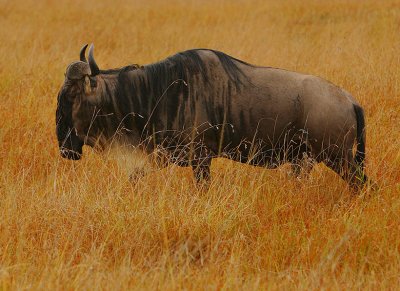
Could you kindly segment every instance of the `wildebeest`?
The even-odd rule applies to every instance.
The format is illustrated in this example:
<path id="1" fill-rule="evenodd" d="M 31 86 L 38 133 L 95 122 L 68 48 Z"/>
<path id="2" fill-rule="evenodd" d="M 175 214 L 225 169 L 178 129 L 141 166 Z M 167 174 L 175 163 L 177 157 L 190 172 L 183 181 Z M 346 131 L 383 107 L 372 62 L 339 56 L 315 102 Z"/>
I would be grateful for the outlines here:
<path id="1" fill-rule="evenodd" d="M 294 175 L 299 175 L 303 164 L 311 165 L 315 162 L 323 162 L 355 188 L 362 186 L 367 180 L 364 170 L 365 146 L 365 126 L 363 110 L 357 101 L 346 91 L 321 78 L 282 69 L 252 65 L 218 51 L 207 49 L 197 49 L 181 52 L 155 63 L 143 66 L 131 65 L 116 69 L 100 70 L 93 56 L 93 44 L 89 48 L 88 62 L 85 55 L 87 44 L 80 51 L 80 61 L 73 62 L 67 67 L 64 83 L 59 93 L 56 114 L 56 129 L 61 155 L 65 158 L 76 160 L 81 158 L 83 144 L 104 149 L 112 143 L 139 146 L 148 153 L 157 152 L 157 156 L 179 165 L 192 167 L 197 181 L 208 181 L 210 177 L 210 165 L 213 157 L 226 157 L 236 161 L 273 169 L 284 163 L 291 163 Z"/>

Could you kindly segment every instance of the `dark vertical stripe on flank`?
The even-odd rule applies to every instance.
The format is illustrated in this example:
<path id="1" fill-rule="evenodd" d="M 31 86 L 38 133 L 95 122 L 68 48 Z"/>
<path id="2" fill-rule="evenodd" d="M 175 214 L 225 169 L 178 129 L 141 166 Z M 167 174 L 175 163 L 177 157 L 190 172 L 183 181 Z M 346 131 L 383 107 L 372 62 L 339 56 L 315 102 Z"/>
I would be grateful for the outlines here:
<path id="1" fill-rule="evenodd" d="M 135 115 L 124 120 L 124 126 L 132 130 L 134 125 L 144 139 L 150 136 L 153 128 L 160 133 L 159 139 L 168 137 L 169 129 L 182 130 L 185 126 L 190 127 L 194 121 L 197 108 L 205 112 L 212 126 L 217 125 L 221 126 L 224 121 L 229 123 L 231 119 L 231 96 L 234 92 L 238 92 L 246 84 L 250 82 L 238 66 L 239 63 L 248 65 L 221 52 L 212 50 L 198 49 L 179 53 L 159 62 L 141 67 L 134 65 L 119 69 L 103 70 L 100 74 L 109 75 L 117 74 L 116 92 L 111 92 L 109 81 L 105 78 L 105 92 L 117 105 L 114 111 L 123 113 L 121 118 L 134 111 Z M 230 135 L 230 130 L 225 126 L 222 139 L 227 139 Z M 217 59 L 212 59 L 209 54 L 205 54 L 206 50 L 215 55 Z M 217 80 L 213 79 L 216 74 L 222 78 Z M 219 140 L 221 136 L 216 132 Z M 220 64 L 219 68 L 216 61 Z"/>

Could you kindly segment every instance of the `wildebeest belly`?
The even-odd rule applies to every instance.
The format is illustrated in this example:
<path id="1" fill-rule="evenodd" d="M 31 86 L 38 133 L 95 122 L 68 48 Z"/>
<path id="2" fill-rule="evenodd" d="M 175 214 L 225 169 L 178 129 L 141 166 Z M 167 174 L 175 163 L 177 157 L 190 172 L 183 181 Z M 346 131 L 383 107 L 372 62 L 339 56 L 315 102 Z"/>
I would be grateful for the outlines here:
<path id="1" fill-rule="evenodd" d="M 297 129 L 297 127 L 293 127 L 290 121 L 285 126 L 273 128 L 267 120 L 258 122 L 258 127 L 251 127 L 241 133 L 240 128 L 235 130 L 235 126 L 226 125 L 215 134 L 217 137 L 213 140 L 205 138 L 203 143 L 209 148 L 211 148 L 216 155 L 226 157 L 236 161 L 272 168 L 276 167 L 285 162 L 294 160 L 301 155 L 301 153 L 307 150 L 307 135 L 305 131 Z M 264 128 L 261 127 L 266 124 Z"/>

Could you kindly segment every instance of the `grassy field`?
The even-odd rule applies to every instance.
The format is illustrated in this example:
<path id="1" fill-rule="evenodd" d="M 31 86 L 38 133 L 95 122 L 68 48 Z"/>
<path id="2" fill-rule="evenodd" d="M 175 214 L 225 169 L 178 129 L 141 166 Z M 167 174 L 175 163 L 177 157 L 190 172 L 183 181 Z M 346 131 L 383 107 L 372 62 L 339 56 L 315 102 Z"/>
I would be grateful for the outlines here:
<path id="1" fill-rule="evenodd" d="M 0 289 L 97 289 L 114 290 L 239 289 L 303 289 L 400 289 L 400 5 L 399 1 L 318 0 L 234 1 L 223 0 L 203 1 L 109 1 L 0 1 L 0 267 Z M 368 190 L 353 198 L 343 181 L 325 166 L 317 165 L 307 180 L 296 181 L 287 177 L 287 165 L 272 171 L 223 160 L 212 161 L 213 180 L 208 191 L 198 191 L 193 183 L 191 169 L 172 167 L 151 174 L 134 185 L 128 179 L 128 163 L 120 163 L 111 155 L 99 155 L 85 147 L 83 160 L 74 163 L 59 157 L 55 132 L 56 95 L 63 81 L 66 66 L 78 58 L 79 48 L 88 41 L 96 44 L 96 59 L 101 68 L 112 68 L 132 63 L 147 64 L 164 58 L 180 50 L 202 47 L 217 49 L 254 64 L 279 67 L 319 75 L 349 90 L 364 107 L 367 120 L 367 172 L 382 188 L 376 192 Z"/>

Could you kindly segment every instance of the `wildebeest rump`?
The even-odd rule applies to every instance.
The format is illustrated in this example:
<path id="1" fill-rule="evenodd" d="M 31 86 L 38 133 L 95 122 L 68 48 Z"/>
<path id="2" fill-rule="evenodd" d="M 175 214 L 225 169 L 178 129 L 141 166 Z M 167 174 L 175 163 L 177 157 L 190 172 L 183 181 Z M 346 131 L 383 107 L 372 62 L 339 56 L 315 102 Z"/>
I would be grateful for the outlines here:
<path id="1" fill-rule="evenodd" d="M 295 176 L 300 174 L 301 165 L 323 162 L 356 188 L 366 182 L 364 171 L 365 145 L 365 127 L 363 110 L 357 101 L 346 91 L 319 77 L 276 68 L 255 66 L 229 56 L 221 52 L 208 49 L 197 49 L 181 52 L 162 61 L 144 66 L 132 65 L 112 70 L 100 70 L 93 56 L 93 44 L 89 50 L 88 62 L 85 56 L 86 44 L 80 52 L 80 61 L 74 62 L 67 67 L 65 81 L 59 93 L 56 115 L 57 133 L 61 156 L 76 160 L 81 158 L 83 144 L 104 149 L 112 143 L 140 146 L 147 152 L 156 152 L 169 162 L 192 167 L 197 181 L 209 180 L 211 159 L 217 157 L 226 157 L 236 161 L 273 169 L 285 162 L 291 163 Z"/>

